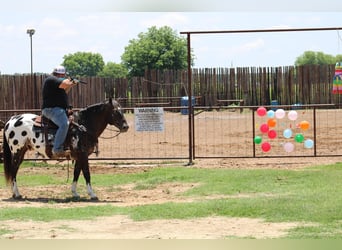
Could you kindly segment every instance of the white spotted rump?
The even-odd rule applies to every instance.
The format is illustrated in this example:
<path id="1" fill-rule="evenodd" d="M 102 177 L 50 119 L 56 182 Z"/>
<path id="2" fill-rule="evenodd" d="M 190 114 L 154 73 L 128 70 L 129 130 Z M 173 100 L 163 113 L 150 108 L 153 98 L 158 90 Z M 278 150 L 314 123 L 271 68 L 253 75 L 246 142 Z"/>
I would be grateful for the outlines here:
<path id="1" fill-rule="evenodd" d="M 45 144 L 44 135 L 41 133 L 33 131 L 34 119 L 38 116 L 34 114 L 22 114 L 13 116 L 12 116 L 10 120 L 6 123 L 5 128 L 5 135 L 8 140 L 9 147 L 12 153 L 16 153 L 24 147 L 26 147 L 30 150 L 35 150 L 45 158 L 49 158 L 48 157 L 45 152 Z"/>

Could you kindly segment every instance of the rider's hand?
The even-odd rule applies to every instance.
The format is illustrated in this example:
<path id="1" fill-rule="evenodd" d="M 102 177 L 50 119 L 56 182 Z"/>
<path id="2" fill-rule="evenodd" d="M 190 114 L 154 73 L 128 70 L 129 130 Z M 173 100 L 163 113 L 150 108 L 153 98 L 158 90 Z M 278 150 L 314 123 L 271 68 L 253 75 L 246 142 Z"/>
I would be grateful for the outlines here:
<path id="1" fill-rule="evenodd" d="M 80 81 L 76 79 L 74 79 L 71 81 L 75 84 L 78 84 Z"/>

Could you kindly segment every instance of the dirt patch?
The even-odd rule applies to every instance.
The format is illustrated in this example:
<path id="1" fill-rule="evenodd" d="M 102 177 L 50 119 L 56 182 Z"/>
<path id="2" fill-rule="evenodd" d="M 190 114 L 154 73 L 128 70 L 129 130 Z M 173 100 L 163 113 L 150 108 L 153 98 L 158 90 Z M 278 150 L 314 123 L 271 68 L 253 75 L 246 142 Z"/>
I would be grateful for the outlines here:
<path id="1" fill-rule="evenodd" d="M 90 221 L 67 221 L 43 222 L 23 221 L 25 222 L 13 221 L 4 221 L 0 223 L 0 228 L 12 231 L 1 236 L 5 238 L 18 239 L 49 239 L 53 238 L 62 239 L 220 239 L 234 237 L 244 237 L 260 239 L 267 238 L 278 238 L 285 235 L 289 229 L 299 226 L 299 223 L 271 223 L 265 222 L 259 219 L 215 217 L 186 220 L 159 220 L 141 221 L 135 222 L 125 216 L 100 217 Z"/>
<path id="2" fill-rule="evenodd" d="M 213 168 L 236 169 L 283 169 L 294 170 L 301 169 L 306 167 L 318 165 L 322 165 L 335 164 L 342 161 L 342 157 L 297 157 L 295 158 L 242 158 L 236 159 L 232 158 L 224 159 L 215 159 L 195 160 L 195 163 L 193 167 L 208 168 Z"/>

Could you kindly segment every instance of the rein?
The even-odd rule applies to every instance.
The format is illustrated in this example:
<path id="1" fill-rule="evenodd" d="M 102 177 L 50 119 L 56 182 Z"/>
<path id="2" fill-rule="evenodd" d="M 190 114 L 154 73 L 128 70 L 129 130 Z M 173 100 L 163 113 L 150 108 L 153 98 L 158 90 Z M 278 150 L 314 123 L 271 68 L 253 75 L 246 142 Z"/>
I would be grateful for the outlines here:
<path id="1" fill-rule="evenodd" d="M 110 131 L 117 132 L 115 135 L 107 137 L 100 136 L 99 138 L 104 139 L 112 139 L 118 136 L 120 136 L 118 135 L 122 133 L 118 130 L 117 130 L 106 128 Z"/>

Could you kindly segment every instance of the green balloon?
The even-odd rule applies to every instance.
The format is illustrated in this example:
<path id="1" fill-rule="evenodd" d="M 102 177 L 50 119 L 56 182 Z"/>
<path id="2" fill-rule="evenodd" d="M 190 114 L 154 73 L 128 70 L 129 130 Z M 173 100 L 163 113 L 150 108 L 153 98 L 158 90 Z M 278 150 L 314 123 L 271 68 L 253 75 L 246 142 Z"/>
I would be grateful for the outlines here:
<path id="1" fill-rule="evenodd" d="M 262 141 L 262 137 L 258 136 L 257 135 L 254 139 L 254 143 L 256 144 L 260 144 Z"/>
<path id="2" fill-rule="evenodd" d="M 303 134 L 299 133 L 295 135 L 295 141 L 299 143 L 303 142 L 304 141 L 304 137 Z"/>

